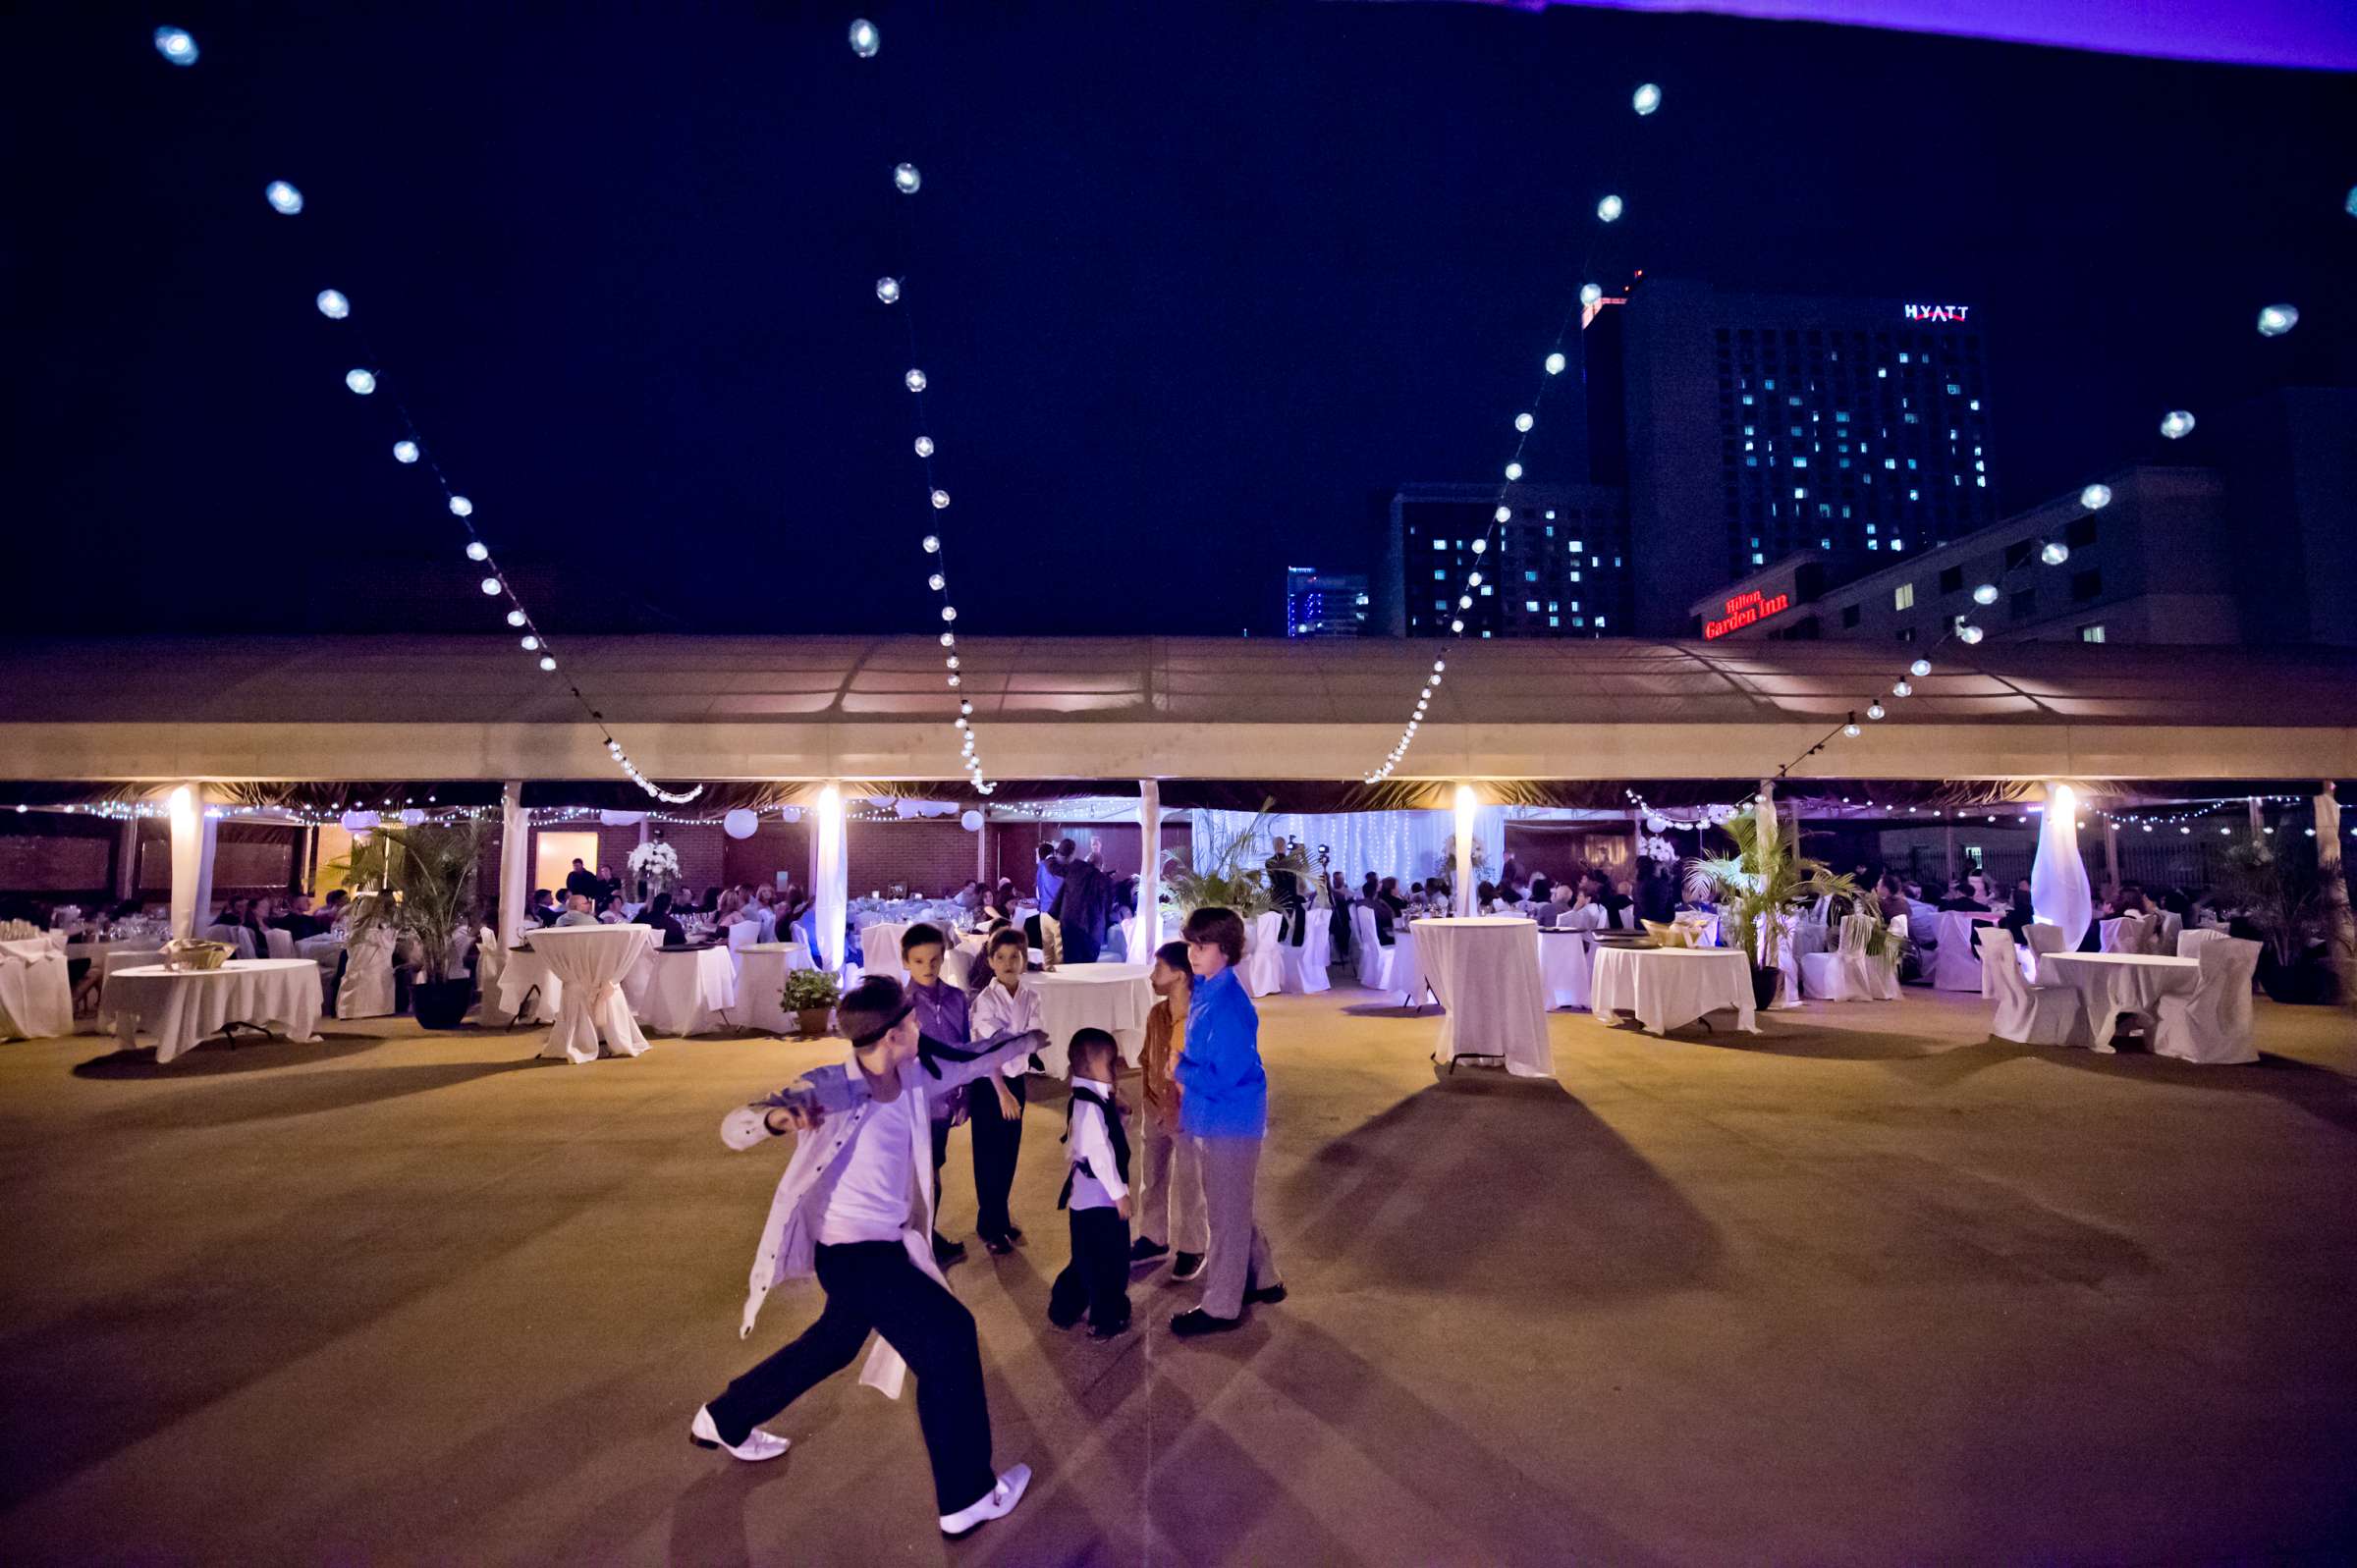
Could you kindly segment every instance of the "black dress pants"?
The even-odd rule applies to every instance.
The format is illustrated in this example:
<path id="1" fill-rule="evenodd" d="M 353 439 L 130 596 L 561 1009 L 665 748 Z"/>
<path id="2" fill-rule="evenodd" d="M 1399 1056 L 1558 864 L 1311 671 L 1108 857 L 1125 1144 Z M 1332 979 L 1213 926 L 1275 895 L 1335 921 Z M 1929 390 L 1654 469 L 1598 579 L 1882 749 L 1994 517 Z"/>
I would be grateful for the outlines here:
<path id="1" fill-rule="evenodd" d="M 1009 1212 L 1009 1198 L 1018 1160 L 1022 1125 L 1021 1118 L 1004 1116 L 995 1091 L 984 1081 L 968 1086 L 968 1110 L 977 1210 L 976 1233 L 987 1241 L 1007 1238 L 1014 1227 Z M 1024 1078 L 1002 1078 L 1020 1106 L 1027 1101 Z"/>
<path id="2" fill-rule="evenodd" d="M 939 1513 L 947 1515 L 967 1507 L 994 1488 L 989 1419 L 973 1317 L 943 1285 L 914 1266 L 901 1243 L 880 1241 L 815 1248 L 816 1273 L 826 1301 L 820 1318 L 797 1338 L 736 1379 L 709 1406 L 719 1435 L 730 1444 L 741 1443 L 749 1432 L 820 1381 L 853 1362 L 873 1329 L 904 1358 L 915 1379 L 917 1410 L 934 1476 Z"/>
<path id="3" fill-rule="evenodd" d="M 1113 1207 L 1069 1210 L 1071 1260 L 1052 1283 L 1048 1312 L 1052 1324 L 1069 1327 L 1085 1311 L 1093 1327 L 1116 1331 L 1129 1325 L 1130 1313 L 1127 1291 L 1130 1241 L 1128 1224 Z"/>

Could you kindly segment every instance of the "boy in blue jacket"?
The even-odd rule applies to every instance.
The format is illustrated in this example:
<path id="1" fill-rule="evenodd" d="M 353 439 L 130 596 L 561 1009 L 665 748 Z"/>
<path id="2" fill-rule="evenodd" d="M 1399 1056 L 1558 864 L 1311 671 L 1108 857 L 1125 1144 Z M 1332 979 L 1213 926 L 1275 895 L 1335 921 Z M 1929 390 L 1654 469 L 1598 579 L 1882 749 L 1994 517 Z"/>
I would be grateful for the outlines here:
<path id="1" fill-rule="evenodd" d="M 1180 1086 L 1180 1130 L 1196 1150 L 1210 1229 L 1210 1251 L 1201 1305 L 1174 1318 L 1172 1330 L 1184 1337 L 1231 1330 L 1241 1325 L 1244 1304 L 1282 1302 L 1287 1294 L 1269 1245 L 1255 1218 L 1256 1170 L 1267 1128 L 1267 1082 L 1257 1044 L 1257 1012 L 1233 969 L 1243 954 L 1245 935 L 1241 918 L 1227 908 L 1205 907 L 1190 913 L 1182 930 L 1195 982 L 1186 1024 L 1185 1045 L 1175 1073 Z"/>

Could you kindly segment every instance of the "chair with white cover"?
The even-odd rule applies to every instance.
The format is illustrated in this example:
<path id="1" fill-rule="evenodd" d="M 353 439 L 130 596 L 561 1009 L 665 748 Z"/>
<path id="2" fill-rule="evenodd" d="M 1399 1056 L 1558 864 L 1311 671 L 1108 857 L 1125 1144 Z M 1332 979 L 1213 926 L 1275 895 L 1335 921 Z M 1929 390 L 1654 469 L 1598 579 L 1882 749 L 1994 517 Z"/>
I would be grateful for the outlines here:
<path id="1" fill-rule="evenodd" d="M 498 995 L 499 981 L 508 958 L 505 948 L 490 928 L 481 928 L 476 932 L 475 950 L 479 955 L 476 979 L 480 993 L 487 1002 Z"/>
<path id="2" fill-rule="evenodd" d="M 2253 1045 L 2252 985 L 2262 946 L 2261 943 L 2216 935 L 2197 948 L 2200 969 L 2196 990 L 2189 996 L 2164 995 L 2158 1002 L 2150 1046 L 2154 1054 L 2205 1064 L 2251 1063 L 2260 1058 Z"/>
<path id="3" fill-rule="evenodd" d="M 2105 920 L 2100 923 L 2100 950 L 2107 953 L 2141 953 L 2146 951 L 2147 926 L 2144 917 L 2130 914 Z"/>
<path id="4" fill-rule="evenodd" d="M 2219 940 L 2227 940 L 2227 935 L 2224 931 L 2213 928 L 2191 928 L 2180 933 L 2175 946 L 2174 955 L 2183 958 L 2198 958 L 2206 946 Z"/>
<path id="5" fill-rule="evenodd" d="M 272 959 L 292 959 L 296 957 L 295 940 L 291 932 L 283 928 L 271 927 L 263 930 L 267 949 L 266 956 Z"/>
<path id="6" fill-rule="evenodd" d="M 2081 997 L 2070 987 L 2035 987 L 2025 978 L 2017 958 L 2014 938 L 1999 927 L 1981 933 L 1985 980 L 1996 1007 L 1991 1036 L 2022 1044 L 2056 1046 L 2067 1044 L 2081 1006 Z"/>
<path id="7" fill-rule="evenodd" d="M 0 1039 L 41 1039 L 68 1035 L 74 1032 L 73 1004 L 66 951 L 45 936 L 0 942 Z"/>
<path id="8" fill-rule="evenodd" d="M 2024 928 L 2027 951 L 2022 957 L 2022 967 L 2026 976 L 2034 976 L 2039 959 L 2045 955 L 2063 951 L 2066 946 L 2065 935 L 2058 926 L 2044 922 L 2034 922 Z"/>
<path id="9" fill-rule="evenodd" d="M 250 931 L 247 927 L 219 924 L 205 928 L 201 935 L 202 940 L 226 945 L 235 948 L 234 957 L 246 960 L 255 959 L 256 955 Z"/>
<path id="10" fill-rule="evenodd" d="M 733 968 L 741 980 L 744 949 L 763 940 L 761 924 L 756 921 L 740 921 L 727 928 L 727 944 Z"/>
<path id="11" fill-rule="evenodd" d="M 396 994 L 392 960 L 396 938 L 390 928 L 380 925 L 347 943 L 347 960 L 336 1000 L 335 1016 L 340 1020 L 388 1016 L 394 1014 Z"/>
<path id="12" fill-rule="evenodd" d="M 2185 928 L 2183 918 L 2179 913 L 2164 910 L 2156 914 L 2159 925 L 2158 940 L 2150 950 L 2156 954 L 2165 955 L 2173 955 L 2177 952 L 2178 940 Z"/>
<path id="13" fill-rule="evenodd" d="M 1837 947 L 1833 950 L 1803 954 L 1800 960 L 1803 993 L 1812 999 L 1837 1001 L 1894 1000 L 1895 990 L 1886 988 L 1884 971 L 1889 965 L 1889 952 L 1877 958 L 1866 951 L 1873 922 L 1866 916 L 1851 914 L 1842 919 Z"/>
<path id="14" fill-rule="evenodd" d="M 1273 994 L 1281 989 L 1284 970 L 1281 949 L 1284 916 L 1276 910 L 1258 915 L 1247 927 L 1242 979 L 1248 995 L 1256 999 Z"/>
<path id="15" fill-rule="evenodd" d="M 1601 904 L 1592 904 L 1566 909 L 1556 921 L 1557 929 L 1598 931 L 1606 926 L 1607 912 Z"/>
<path id="16" fill-rule="evenodd" d="M 1985 992 L 1982 957 L 1974 944 L 1975 932 L 1984 933 L 1993 926 L 1972 920 L 1964 912 L 1941 911 L 1932 937 L 1936 945 L 1933 965 L 1933 985 L 1938 990 Z"/>
<path id="17" fill-rule="evenodd" d="M 1331 989 L 1329 966 L 1331 940 L 1330 912 L 1312 909 L 1299 945 L 1280 940 L 1280 988 L 1288 994 L 1301 995 L 1324 993 Z"/>
<path id="18" fill-rule="evenodd" d="M 1380 945 L 1377 922 L 1372 906 L 1361 903 L 1351 909 L 1351 924 L 1358 984 L 1364 988 L 1379 991 L 1389 990 L 1394 949 Z"/>

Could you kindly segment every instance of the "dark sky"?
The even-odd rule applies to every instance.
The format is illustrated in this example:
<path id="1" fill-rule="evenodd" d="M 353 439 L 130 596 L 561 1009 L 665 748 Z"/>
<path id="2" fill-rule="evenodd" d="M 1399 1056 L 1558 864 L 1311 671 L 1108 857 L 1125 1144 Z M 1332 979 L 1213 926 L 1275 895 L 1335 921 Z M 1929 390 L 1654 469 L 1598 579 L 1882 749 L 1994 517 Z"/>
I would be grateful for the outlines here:
<path id="1" fill-rule="evenodd" d="M 569 630 L 885 631 L 934 626 L 915 539 L 933 523 L 914 457 L 904 318 L 872 297 L 877 275 L 904 272 L 924 343 L 963 619 L 971 632 L 1277 630 L 1285 564 L 1372 565 L 1371 491 L 1493 474 L 1592 238 L 1599 192 L 1629 200 L 1597 270 L 1704 278 L 1729 286 L 1978 302 L 1992 348 L 1995 480 L 2008 511 L 2157 451 L 2164 408 L 2215 409 L 2273 380 L 2357 382 L 2357 222 L 2340 211 L 2357 172 L 2357 83 L 2348 78 L 2168 64 L 1935 38 L 1706 18 L 1421 4 L 906 5 L 865 0 L 885 48 L 863 64 L 845 45 L 849 8 L 439 6 L 44 5 L 7 25 L 10 553 L 41 587 L 10 598 L 18 630 L 499 628 L 427 475 L 390 460 L 397 388 L 543 622 Z M 388 390 L 365 402 L 341 389 L 364 322 Z M 204 58 L 175 71 L 148 41 L 158 19 L 191 27 Z M 2291 338 L 2264 343 L 2250 322 L 2276 298 L 2305 312 Z M 309 209 L 282 220 L 260 196 L 272 177 L 300 185 Z M 1566 477 L 1574 454 L 1541 436 L 1532 478 Z M 353 297 L 356 320 L 331 325 L 309 303 L 328 285 Z M 905 157 L 924 171 L 919 196 L 895 195 L 888 171 Z M 1645 79 L 1668 94 L 1650 121 L 1626 107 Z"/>

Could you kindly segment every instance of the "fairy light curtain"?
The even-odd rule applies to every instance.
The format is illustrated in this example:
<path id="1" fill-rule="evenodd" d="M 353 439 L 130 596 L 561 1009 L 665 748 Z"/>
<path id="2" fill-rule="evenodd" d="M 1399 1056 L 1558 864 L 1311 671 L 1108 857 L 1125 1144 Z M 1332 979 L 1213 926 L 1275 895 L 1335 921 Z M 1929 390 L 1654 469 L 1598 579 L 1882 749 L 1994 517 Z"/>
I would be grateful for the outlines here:
<path id="1" fill-rule="evenodd" d="M 1330 849 L 1326 870 L 1343 872 L 1354 889 L 1368 873 L 1398 877 L 1404 885 L 1453 871 L 1449 845 L 1454 830 L 1452 810 L 1270 814 L 1243 854 L 1245 868 L 1262 865 L 1270 851 L 1270 838 L 1279 835 L 1307 842 L 1315 869 L 1315 850 L 1321 843 Z M 1200 808 L 1193 813 L 1192 841 L 1195 866 L 1202 867 L 1212 853 L 1254 826 L 1257 813 Z M 1492 871 L 1503 863 L 1506 807 L 1484 806 L 1475 817 L 1480 865 Z"/>

